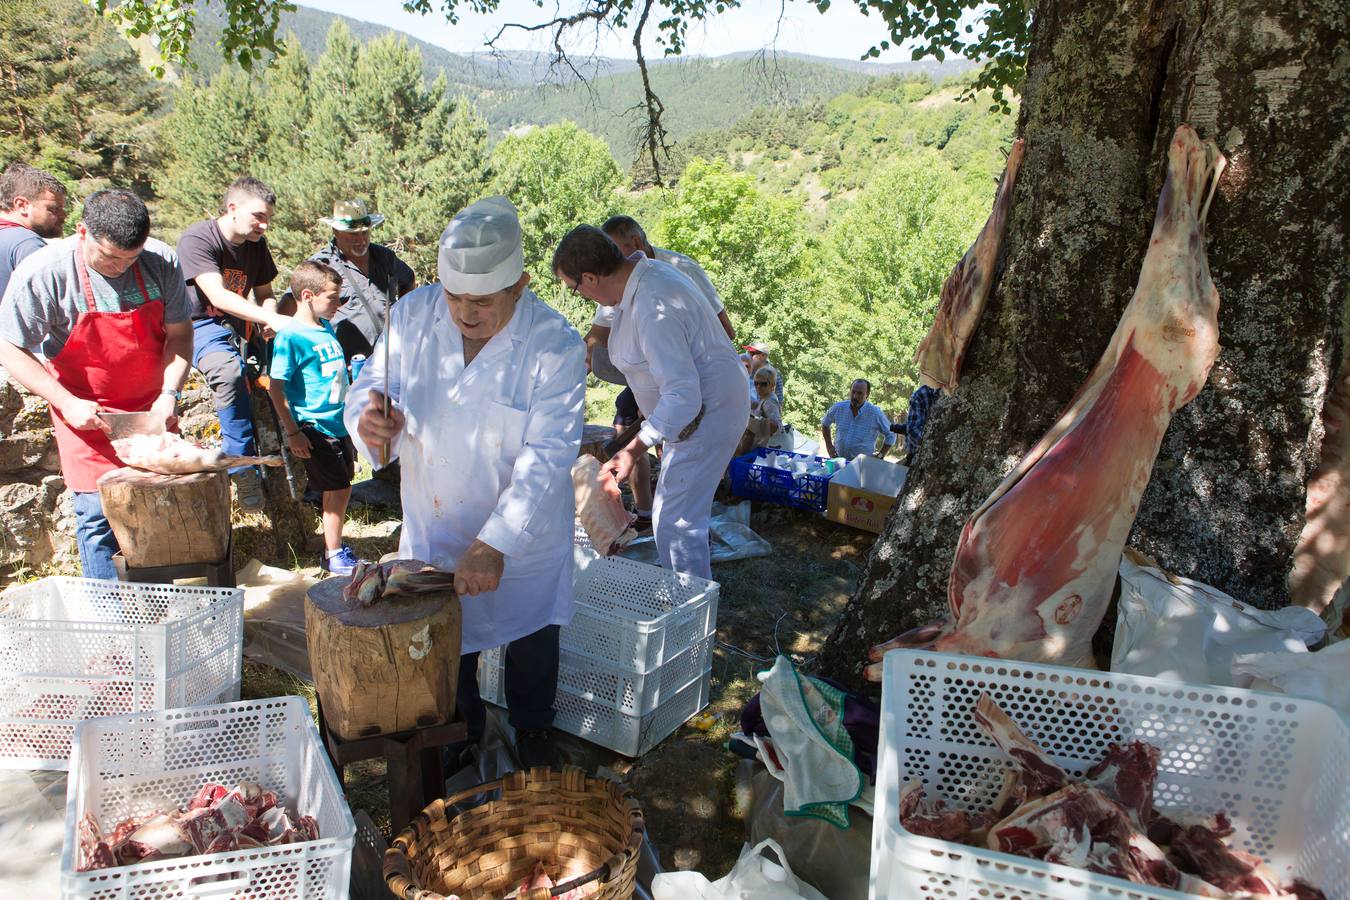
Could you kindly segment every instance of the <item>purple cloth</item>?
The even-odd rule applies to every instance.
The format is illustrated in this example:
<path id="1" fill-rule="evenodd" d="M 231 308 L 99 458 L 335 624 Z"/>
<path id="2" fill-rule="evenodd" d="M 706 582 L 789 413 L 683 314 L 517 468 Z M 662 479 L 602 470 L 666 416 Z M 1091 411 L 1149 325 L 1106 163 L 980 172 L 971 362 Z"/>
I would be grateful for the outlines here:
<path id="1" fill-rule="evenodd" d="M 879 736 L 880 712 L 879 705 L 869 697 L 849 691 L 840 683 L 830 678 L 810 676 L 813 680 L 832 686 L 845 694 L 844 726 L 854 745 L 853 763 L 875 783 Z M 741 714 L 741 731 L 748 736 L 770 736 L 761 711 L 760 696 L 758 692 L 744 707 Z"/>

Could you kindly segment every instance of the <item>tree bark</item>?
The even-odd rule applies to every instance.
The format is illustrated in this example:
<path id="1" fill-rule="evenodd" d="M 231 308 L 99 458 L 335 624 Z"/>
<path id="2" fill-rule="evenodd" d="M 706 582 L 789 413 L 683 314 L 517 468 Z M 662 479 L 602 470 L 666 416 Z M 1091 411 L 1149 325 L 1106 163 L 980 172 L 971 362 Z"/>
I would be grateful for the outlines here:
<path id="1" fill-rule="evenodd" d="M 1208 216 L 1208 258 L 1218 293 L 1221 352 L 1203 392 L 1172 419 L 1129 541 L 1178 574 L 1204 581 L 1263 608 L 1285 605 L 1293 547 L 1303 524 L 1306 483 L 1318 460 L 1327 387 L 1340 364 L 1347 309 L 1346 219 L 1350 172 L 1343 158 L 1347 128 L 1345 14 L 1326 5 L 1265 0 L 1133 0 L 1109 5 L 1082 0 L 1047 0 L 1036 8 L 1018 131 L 1028 144 L 1004 248 L 1003 271 L 971 346 L 959 389 L 936 404 L 922 448 L 857 590 L 821 656 L 821 670 L 856 685 L 869 645 L 947 614 L 947 580 L 962 524 L 1057 418 L 1098 359 L 1136 285 L 1164 173 L 1167 142 L 1181 121 L 1218 142 L 1230 161 Z"/>

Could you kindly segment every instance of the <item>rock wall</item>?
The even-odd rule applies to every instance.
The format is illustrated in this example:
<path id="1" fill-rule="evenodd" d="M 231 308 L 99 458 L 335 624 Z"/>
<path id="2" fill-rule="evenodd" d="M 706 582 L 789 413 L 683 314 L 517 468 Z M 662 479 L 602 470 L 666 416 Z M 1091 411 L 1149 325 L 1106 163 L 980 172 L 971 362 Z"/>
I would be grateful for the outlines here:
<path id="1" fill-rule="evenodd" d="M 16 575 L 25 568 L 34 568 L 44 564 L 77 565 L 78 557 L 74 541 L 74 524 L 70 495 L 61 476 L 55 441 L 52 433 L 47 403 L 19 386 L 0 367 L 0 581 Z"/>

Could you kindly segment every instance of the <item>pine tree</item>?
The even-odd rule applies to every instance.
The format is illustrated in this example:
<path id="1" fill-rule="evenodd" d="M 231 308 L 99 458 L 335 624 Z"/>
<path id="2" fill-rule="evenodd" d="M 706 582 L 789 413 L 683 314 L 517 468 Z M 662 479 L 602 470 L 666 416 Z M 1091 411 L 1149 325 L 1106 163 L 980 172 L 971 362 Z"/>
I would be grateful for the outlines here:
<path id="1" fill-rule="evenodd" d="M 157 162 L 152 119 L 162 104 L 162 90 L 141 68 L 134 50 L 120 37 L 114 28 L 76 0 L 6 0 L 0 9 L 0 165 L 16 159 L 51 170 L 86 192 L 112 184 L 148 192 L 150 174 Z"/>

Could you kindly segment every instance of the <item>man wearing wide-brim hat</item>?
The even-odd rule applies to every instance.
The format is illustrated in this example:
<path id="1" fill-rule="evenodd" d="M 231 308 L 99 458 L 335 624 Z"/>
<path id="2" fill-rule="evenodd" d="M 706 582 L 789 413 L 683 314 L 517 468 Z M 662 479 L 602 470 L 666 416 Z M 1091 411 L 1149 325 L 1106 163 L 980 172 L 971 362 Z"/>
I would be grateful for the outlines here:
<path id="1" fill-rule="evenodd" d="M 345 422 L 360 452 L 375 461 L 383 445 L 401 464 L 402 530 L 398 556 L 421 559 L 454 573 L 463 612 L 463 637 L 457 701 L 466 718 L 471 742 L 482 739 L 486 712 L 479 694 L 476 670 L 479 651 L 506 645 L 504 681 L 509 720 L 516 731 L 519 760 L 525 767 L 560 762 L 550 735 L 557 681 L 559 628 L 572 617 L 572 549 L 575 509 L 571 473 L 580 445 L 584 394 L 585 354 L 583 342 L 565 318 L 528 290 L 517 211 L 505 197 L 490 197 L 474 203 L 453 218 L 441 237 L 438 256 L 439 282 L 411 292 L 393 307 L 390 326 L 347 396 Z M 392 405 L 388 416 L 383 411 L 385 383 Z"/>
<path id="2" fill-rule="evenodd" d="M 334 202 L 332 217 L 320 217 L 319 222 L 330 227 L 334 233 L 330 243 L 316 251 L 310 258 L 334 268 L 342 276 L 343 282 L 340 294 L 342 305 L 332 322 L 347 361 L 357 354 L 371 355 L 376 340 L 383 329 L 388 307 L 416 285 L 413 270 L 386 246 L 372 242 L 372 229 L 385 222 L 385 216 L 369 212 L 366 202 L 360 199 L 347 199 Z"/>

